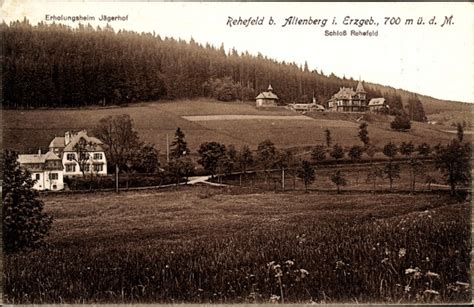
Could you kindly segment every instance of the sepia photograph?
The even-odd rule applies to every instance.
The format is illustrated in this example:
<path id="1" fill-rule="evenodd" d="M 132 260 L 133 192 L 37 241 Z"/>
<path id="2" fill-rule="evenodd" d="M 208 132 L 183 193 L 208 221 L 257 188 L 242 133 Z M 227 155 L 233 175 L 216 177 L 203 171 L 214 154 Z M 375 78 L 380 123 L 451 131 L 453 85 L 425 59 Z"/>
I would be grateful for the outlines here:
<path id="1" fill-rule="evenodd" d="M 472 303 L 471 261 L 472 139 L 474 119 L 473 56 L 473 4 L 469 2 L 445 3 L 128 2 L 1 0 L 1 140 L 2 248 L 1 303 L 7 305 L 60 304 L 199 304 L 212 305 L 235 304 L 445 304 L 468 305 Z"/>

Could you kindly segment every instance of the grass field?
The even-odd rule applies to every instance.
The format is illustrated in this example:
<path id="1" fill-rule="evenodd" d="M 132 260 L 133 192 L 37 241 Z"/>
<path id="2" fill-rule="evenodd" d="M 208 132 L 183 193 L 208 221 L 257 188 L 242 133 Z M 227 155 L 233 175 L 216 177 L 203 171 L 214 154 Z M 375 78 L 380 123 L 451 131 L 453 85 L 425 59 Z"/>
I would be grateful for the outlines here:
<path id="1" fill-rule="evenodd" d="M 187 302 L 204 303 L 255 302 L 262 303 L 273 300 L 280 301 L 283 293 L 284 302 L 359 302 L 470 302 L 469 278 L 470 226 L 470 206 L 468 202 L 458 203 L 445 195 L 437 194 L 404 195 L 398 194 L 373 195 L 364 193 L 345 195 L 294 192 L 276 193 L 233 188 L 188 187 L 180 190 L 116 193 L 100 193 L 76 195 L 43 195 L 46 211 L 54 216 L 55 222 L 46 247 L 28 254 L 5 256 L 5 300 L 9 303 L 114 303 Z"/>
<path id="2" fill-rule="evenodd" d="M 144 103 L 122 108 L 61 109 L 49 110 L 3 110 L 3 147 L 23 151 L 36 152 L 39 146 L 45 150 L 54 136 L 63 135 L 66 130 L 92 129 L 100 119 L 108 115 L 129 114 L 133 119 L 140 138 L 145 142 L 155 144 L 163 153 L 166 147 L 166 133 L 172 138 L 177 127 L 183 130 L 191 150 L 195 151 L 202 142 L 215 141 L 227 144 L 233 144 L 239 147 L 246 144 L 254 148 L 263 140 L 270 139 L 279 147 L 300 147 L 324 143 L 324 129 L 329 128 L 332 133 L 333 142 L 349 146 L 360 143 L 357 137 L 357 131 L 359 114 L 332 114 L 326 113 L 310 114 L 312 120 L 300 120 L 296 118 L 285 120 L 278 120 L 271 116 L 296 116 L 294 112 L 285 109 L 271 110 L 258 110 L 252 105 L 241 103 L 226 103 L 203 100 L 187 101 Z M 411 132 L 394 132 L 389 129 L 389 119 L 379 119 L 369 124 L 369 133 L 374 145 L 381 147 L 389 140 L 396 142 L 412 141 L 416 144 L 424 142 L 435 144 L 449 140 L 453 135 L 436 129 L 433 125 L 414 123 Z M 267 119 L 242 119 L 198 121 L 185 120 L 184 116 L 208 116 L 210 115 L 269 115 Z"/>

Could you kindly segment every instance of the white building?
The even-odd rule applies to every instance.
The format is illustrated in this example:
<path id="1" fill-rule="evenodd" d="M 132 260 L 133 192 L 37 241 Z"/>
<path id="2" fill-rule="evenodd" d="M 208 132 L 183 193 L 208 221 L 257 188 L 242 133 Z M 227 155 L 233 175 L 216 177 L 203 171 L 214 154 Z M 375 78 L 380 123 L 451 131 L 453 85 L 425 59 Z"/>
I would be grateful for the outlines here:
<path id="1" fill-rule="evenodd" d="M 343 87 L 328 101 L 328 107 L 329 111 L 336 112 L 363 112 L 367 111 L 366 93 L 367 93 L 364 89 L 361 81 L 360 80 L 355 91 L 351 88 L 347 88 Z"/>
<path id="2" fill-rule="evenodd" d="M 64 176 L 67 177 L 80 176 L 88 174 L 102 176 L 107 176 L 107 163 L 105 153 L 102 146 L 103 144 L 99 139 L 87 135 L 86 129 L 78 132 L 67 131 L 64 137 L 55 137 L 51 142 L 48 149 L 61 157 L 64 168 Z"/>
<path id="3" fill-rule="evenodd" d="M 267 90 L 259 94 L 256 98 L 256 107 L 273 107 L 277 106 L 277 100 L 279 99 L 277 95 L 273 93 L 273 89 L 271 85 L 272 84 L 270 84 Z"/>
<path id="4" fill-rule="evenodd" d="M 387 103 L 386 102 L 385 98 L 372 98 L 369 102 L 368 106 L 370 111 L 373 112 L 379 112 L 385 110 L 387 110 L 389 107 Z"/>
<path id="5" fill-rule="evenodd" d="M 313 111 L 324 112 L 325 110 L 324 106 L 317 104 L 314 102 L 312 103 L 299 103 L 289 104 L 288 107 L 289 109 L 300 112 L 306 112 Z"/>
<path id="6" fill-rule="evenodd" d="M 37 190 L 60 190 L 64 189 L 63 174 L 63 166 L 59 157 L 51 151 L 43 154 L 39 150 L 38 154 L 18 154 L 18 161 L 20 166 L 28 170 L 31 174 L 32 178 L 35 182 L 33 188 Z"/>

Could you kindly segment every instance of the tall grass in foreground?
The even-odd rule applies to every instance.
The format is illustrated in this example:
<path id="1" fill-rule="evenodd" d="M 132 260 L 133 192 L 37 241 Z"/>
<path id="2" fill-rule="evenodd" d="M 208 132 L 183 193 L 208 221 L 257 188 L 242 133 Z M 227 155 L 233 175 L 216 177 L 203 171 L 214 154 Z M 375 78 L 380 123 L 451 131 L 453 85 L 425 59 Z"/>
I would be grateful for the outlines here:
<path id="1" fill-rule="evenodd" d="M 470 223 L 469 203 L 451 205 L 390 218 L 360 220 L 341 217 L 340 221 L 323 222 L 317 220 L 296 225 L 279 225 L 270 223 L 261 227 L 252 227 L 219 239 L 219 229 L 215 229 L 216 238 L 202 240 L 198 238 L 176 242 L 156 242 L 145 236 L 134 243 L 106 245 L 102 242 L 92 242 L 85 248 L 77 249 L 73 246 L 54 246 L 28 254 L 5 257 L 5 301 L 9 303 L 87 303 L 188 302 L 199 303 L 280 302 L 284 295 L 285 302 L 390 302 L 468 302 L 471 298 L 469 281 Z M 276 263 L 288 269 L 277 270 Z"/>

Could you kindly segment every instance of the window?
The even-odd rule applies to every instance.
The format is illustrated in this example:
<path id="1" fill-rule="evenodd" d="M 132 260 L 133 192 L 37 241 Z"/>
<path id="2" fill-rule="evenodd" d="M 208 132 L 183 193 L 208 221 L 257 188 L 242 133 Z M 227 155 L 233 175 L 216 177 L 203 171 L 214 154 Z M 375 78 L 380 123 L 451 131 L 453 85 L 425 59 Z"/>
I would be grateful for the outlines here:
<path id="1" fill-rule="evenodd" d="M 84 172 L 90 172 L 90 165 L 89 164 L 85 164 L 83 167 Z"/>
<path id="2" fill-rule="evenodd" d="M 58 173 L 50 173 L 49 175 L 49 179 L 52 180 L 58 180 Z"/>
<path id="3" fill-rule="evenodd" d="M 40 174 L 35 174 L 35 180 L 40 180 Z"/>
<path id="4" fill-rule="evenodd" d="M 102 158 L 102 153 L 94 153 L 93 157 L 95 161 L 96 160 L 101 160 Z"/>
<path id="5" fill-rule="evenodd" d="M 95 172 L 99 172 L 103 171 L 103 164 L 95 164 L 94 166 L 94 170 Z"/>
<path id="6" fill-rule="evenodd" d="M 75 172 L 76 168 L 76 165 L 74 164 L 69 164 L 67 165 L 66 166 L 66 172 Z"/>
<path id="7" fill-rule="evenodd" d="M 75 157 L 74 153 L 70 153 L 68 154 L 67 155 L 67 160 L 71 161 L 75 159 Z"/>
<path id="8" fill-rule="evenodd" d="M 82 153 L 84 152 L 80 153 L 80 160 L 88 160 L 89 158 L 89 154 L 87 153 Z"/>

